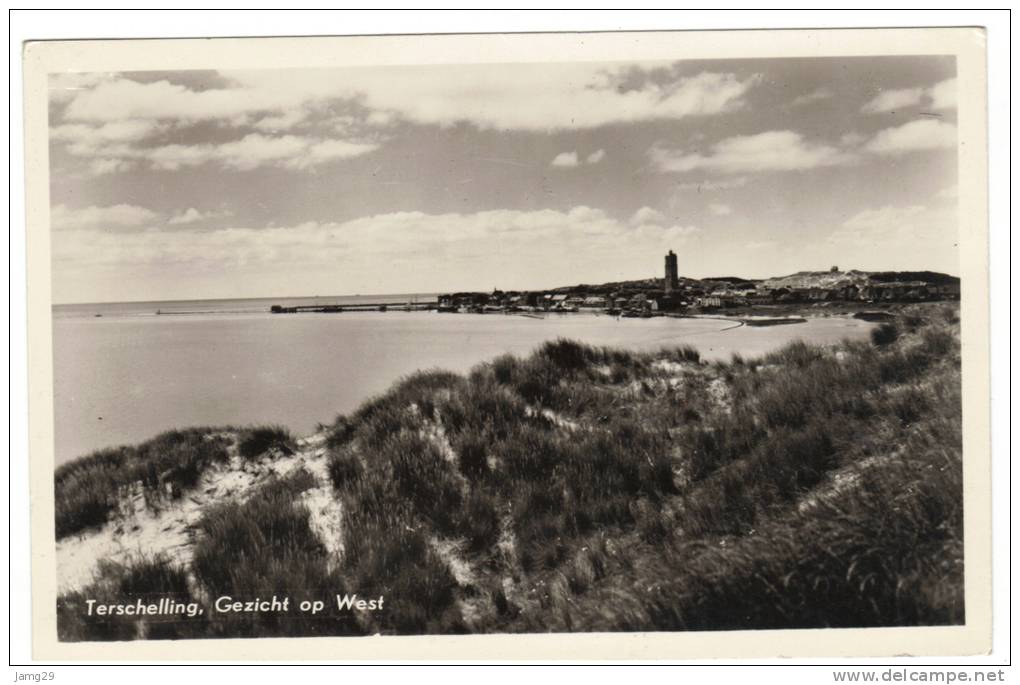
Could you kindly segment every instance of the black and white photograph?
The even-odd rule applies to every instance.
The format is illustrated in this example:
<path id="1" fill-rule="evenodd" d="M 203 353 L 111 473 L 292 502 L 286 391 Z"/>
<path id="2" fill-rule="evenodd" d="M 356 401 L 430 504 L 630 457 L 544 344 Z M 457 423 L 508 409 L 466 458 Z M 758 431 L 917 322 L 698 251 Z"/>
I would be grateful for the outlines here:
<path id="1" fill-rule="evenodd" d="M 986 228 L 964 230 L 962 152 L 972 143 L 961 124 L 968 88 L 955 53 L 887 51 L 761 56 L 768 32 L 712 56 L 688 49 L 685 35 L 656 34 L 656 57 L 612 51 L 559 55 L 549 37 L 529 59 L 494 61 L 481 50 L 446 60 L 372 60 L 372 38 L 357 62 L 258 63 L 152 68 L 152 61 L 45 73 L 45 221 L 51 342 L 52 555 L 54 630 L 57 643 L 176 641 L 233 638 L 669 633 L 968 626 L 966 588 L 963 375 L 966 294 L 983 273 L 965 265 L 961 244 Z M 272 40 L 250 39 L 246 49 L 273 52 Z M 417 36 L 423 49 L 450 37 Z M 564 46 L 589 38 L 561 35 Z"/>

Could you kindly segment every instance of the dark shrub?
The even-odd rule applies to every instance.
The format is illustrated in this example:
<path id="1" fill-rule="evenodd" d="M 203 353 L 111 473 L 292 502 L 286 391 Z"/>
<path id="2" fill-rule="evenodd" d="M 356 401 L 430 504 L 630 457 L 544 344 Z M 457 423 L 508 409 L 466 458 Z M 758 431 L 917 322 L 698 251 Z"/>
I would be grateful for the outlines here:
<path id="1" fill-rule="evenodd" d="M 100 562 L 96 581 L 82 591 L 61 595 L 57 601 L 57 618 L 58 638 L 63 641 L 96 641 L 145 639 L 176 639 L 202 636 L 207 628 L 207 617 L 203 614 L 188 616 L 185 612 L 149 617 L 141 620 L 133 616 L 109 616 L 89 615 L 87 600 L 94 600 L 99 604 L 132 604 L 140 600 L 145 604 L 156 603 L 165 598 L 176 604 L 188 605 L 197 602 L 189 589 L 186 570 L 163 556 L 145 557 L 123 564 Z"/>
<path id="2" fill-rule="evenodd" d="M 899 336 L 898 328 L 894 324 L 888 323 L 884 323 L 871 330 L 871 339 L 874 345 L 879 346 L 883 346 L 891 344 L 897 340 Z"/>
<path id="3" fill-rule="evenodd" d="M 698 349 L 689 345 L 684 345 L 676 348 L 673 352 L 673 358 L 677 361 L 691 363 L 700 363 L 700 353 Z"/>
<path id="4" fill-rule="evenodd" d="M 362 476 L 363 470 L 360 460 L 354 453 L 344 451 L 331 453 L 328 462 L 328 472 L 332 485 L 336 490 L 341 491 L 349 487 Z"/>
<path id="5" fill-rule="evenodd" d="M 837 500 L 819 502 L 810 510 L 770 521 L 754 535 L 700 548 L 649 603 L 649 618 L 658 629 L 685 630 L 746 629 L 748 625 L 771 629 L 961 624 L 964 618 L 962 572 L 962 492 L 958 457 L 929 453 L 918 461 L 910 457 L 863 472 L 859 486 L 848 490 Z"/>
<path id="6" fill-rule="evenodd" d="M 797 368 L 806 366 L 822 358 L 824 353 L 821 348 L 806 343 L 798 339 L 777 351 L 765 356 L 764 361 L 768 364 L 774 364 L 791 368 Z"/>
<path id="7" fill-rule="evenodd" d="M 922 336 L 922 346 L 924 351 L 931 356 L 938 358 L 944 357 L 954 350 L 957 344 L 957 338 L 949 330 L 941 329 L 926 329 Z"/>
<path id="8" fill-rule="evenodd" d="M 343 594 L 346 581 L 331 570 L 331 561 L 322 543 L 310 526 L 308 509 L 297 502 L 297 495 L 315 483 L 314 477 L 302 469 L 285 477 L 270 481 L 243 503 L 224 504 L 210 510 L 197 525 L 201 536 L 193 552 L 192 571 L 211 597 L 227 595 L 238 598 L 290 597 L 292 605 L 303 599 L 325 601 L 326 612 L 315 617 L 303 614 L 293 607 L 287 612 L 216 616 L 210 626 L 211 637 L 334 635 L 358 634 L 363 631 L 353 614 L 336 609 L 335 594 Z"/>
<path id="9" fill-rule="evenodd" d="M 631 370 L 628 366 L 619 364 L 613 364 L 610 368 L 610 372 L 609 379 L 611 383 L 617 385 L 628 381 L 631 377 Z"/>
<path id="10" fill-rule="evenodd" d="M 905 314 L 900 317 L 900 319 L 907 331 L 914 332 L 923 326 L 925 322 L 924 318 L 916 314 Z"/>
<path id="11" fill-rule="evenodd" d="M 461 472 L 470 479 L 476 480 L 486 475 L 489 471 L 487 456 L 488 441 L 482 436 L 470 434 L 462 435 L 456 442 L 455 449 L 458 455 L 458 462 Z"/>
<path id="12" fill-rule="evenodd" d="M 479 552 L 489 548 L 495 544 L 500 534 L 500 521 L 493 499 L 476 489 L 469 495 L 457 523 L 457 532 L 467 538 L 470 551 Z"/>
<path id="13" fill-rule="evenodd" d="M 352 420 L 345 416 L 341 415 L 334 420 L 333 424 L 325 428 L 328 432 L 326 438 L 326 446 L 332 450 L 337 450 L 348 444 L 353 437 L 357 428 L 357 424 Z"/>
<path id="14" fill-rule="evenodd" d="M 196 575 L 215 596 L 234 593 L 256 593 L 268 591 L 295 592 L 309 586 L 305 582 L 309 576 L 319 575 L 316 570 L 325 571 L 325 560 L 322 545 L 309 526 L 309 511 L 301 506 L 295 506 L 292 494 L 276 490 L 253 497 L 243 504 L 224 504 L 208 512 L 200 522 L 199 529 L 204 536 L 195 547 L 193 569 Z"/>
<path id="15" fill-rule="evenodd" d="M 931 404 L 927 394 L 915 386 L 911 386 L 889 398 L 888 407 L 892 415 L 896 417 L 903 426 L 907 426 L 917 422 L 928 412 Z"/>
<path id="16" fill-rule="evenodd" d="M 498 357 L 491 363 L 492 367 L 493 376 L 497 382 L 504 385 L 509 384 L 513 381 L 515 373 L 519 366 L 519 361 L 512 355 L 507 354 Z"/>
<path id="17" fill-rule="evenodd" d="M 672 536 L 672 530 L 669 520 L 654 504 L 645 500 L 637 500 L 634 507 L 636 511 L 634 515 L 639 536 L 644 541 L 656 545 L 660 545 Z"/>
<path id="18" fill-rule="evenodd" d="M 538 349 L 536 356 L 546 359 L 559 369 L 566 371 L 576 371 L 586 368 L 590 362 L 598 356 L 593 348 L 571 340 L 561 338 L 554 341 L 545 343 Z"/>
<path id="19" fill-rule="evenodd" d="M 146 490 L 147 502 L 158 502 L 164 495 L 179 496 L 182 491 L 195 486 L 208 465 L 225 460 L 227 439 L 206 428 L 168 431 L 140 445 L 107 449 L 60 466 L 54 474 L 56 535 L 58 539 L 107 522 L 118 506 L 122 491 L 137 484 Z"/>
<path id="20" fill-rule="evenodd" d="M 372 616 L 368 628 L 372 632 L 411 634 L 437 632 L 444 623 L 444 615 L 453 603 L 456 584 L 446 565 L 432 549 L 422 531 L 412 527 L 413 521 L 381 481 L 364 482 L 346 503 L 350 505 L 345 522 L 348 574 L 356 586 L 373 595 L 382 594 L 392 599 L 386 611 Z"/>
<path id="21" fill-rule="evenodd" d="M 238 446 L 239 453 L 246 459 L 253 459 L 263 455 L 272 448 L 282 449 L 286 451 L 292 451 L 294 442 L 289 430 L 281 426 L 263 426 L 245 430 L 241 436 Z"/>
<path id="22" fill-rule="evenodd" d="M 442 530 L 450 531 L 454 528 L 453 519 L 461 505 L 462 499 L 460 488 L 451 465 L 432 442 L 418 436 L 402 434 L 392 437 L 383 443 L 373 457 L 389 465 L 396 495 Z"/>
<path id="23" fill-rule="evenodd" d="M 260 496 L 270 499 L 283 498 L 288 498 L 292 500 L 303 493 L 318 486 L 318 482 L 315 476 L 303 466 L 293 470 L 285 476 L 273 476 L 261 486 Z"/>
<path id="24" fill-rule="evenodd" d="M 55 533 L 58 540 L 89 528 L 101 526 L 107 522 L 112 512 L 116 509 L 118 500 L 117 491 L 104 484 L 100 487 L 64 488 L 65 492 L 57 495 L 55 502 Z"/>

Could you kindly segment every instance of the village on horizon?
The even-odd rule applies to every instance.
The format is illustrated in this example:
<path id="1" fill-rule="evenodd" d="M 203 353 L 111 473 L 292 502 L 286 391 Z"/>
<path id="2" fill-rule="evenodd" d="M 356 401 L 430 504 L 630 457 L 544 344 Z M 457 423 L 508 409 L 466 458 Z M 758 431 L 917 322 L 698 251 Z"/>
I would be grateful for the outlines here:
<path id="1" fill-rule="evenodd" d="M 330 313 L 356 310 L 397 308 L 419 310 L 434 310 L 444 313 L 575 313 L 585 311 L 621 316 L 646 318 L 658 315 L 711 312 L 722 309 L 765 307 L 772 305 L 808 305 L 825 306 L 836 302 L 862 304 L 958 300 L 960 296 L 960 279 L 952 275 L 930 271 L 892 271 L 874 272 L 855 270 L 841 271 L 837 265 L 825 271 L 802 271 L 786 276 L 763 279 L 748 279 L 730 276 L 696 279 L 679 276 L 677 255 L 670 249 L 665 256 L 664 277 L 592 285 L 582 284 L 545 290 L 523 291 L 494 289 L 490 292 L 470 291 L 439 294 L 435 302 L 412 302 L 398 306 L 384 304 L 272 306 L 271 313 L 323 312 Z"/>

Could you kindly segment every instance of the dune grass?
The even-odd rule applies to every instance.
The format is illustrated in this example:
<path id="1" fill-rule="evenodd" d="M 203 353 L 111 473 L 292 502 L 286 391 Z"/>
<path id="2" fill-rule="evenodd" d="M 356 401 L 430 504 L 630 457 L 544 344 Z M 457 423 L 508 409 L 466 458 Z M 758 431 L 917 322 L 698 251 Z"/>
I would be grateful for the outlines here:
<path id="1" fill-rule="evenodd" d="M 162 597 L 185 605 L 196 601 L 189 586 L 186 569 L 159 555 L 151 557 L 142 556 L 124 564 L 101 562 L 96 581 L 82 591 L 65 594 L 58 598 L 57 607 L 58 638 L 63 641 L 154 639 L 179 639 L 205 636 L 209 624 L 205 616 L 172 615 L 148 617 L 141 621 L 131 616 L 89 614 L 88 600 L 94 600 L 98 604 L 133 604 L 139 600 L 146 604 L 157 603 Z"/>
<path id="2" fill-rule="evenodd" d="M 217 615 L 210 624 L 210 636 L 239 636 L 340 635 L 359 634 L 354 616 L 337 612 L 333 595 L 344 592 L 345 582 L 335 571 L 324 545 L 311 528 L 309 510 L 300 500 L 300 495 L 317 484 L 308 470 L 300 469 L 284 477 L 270 480 L 243 503 L 230 503 L 211 508 L 199 523 L 201 536 L 195 548 L 191 567 L 198 583 L 210 597 L 228 596 L 243 599 L 279 597 L 291 599 L 287 612 Z M 324 602 L 324 611 L 314 616 L 298 610 L 297 603 L 303 600 Z"/>
<path id="3" fill-rule="evenodd" d="M 289 430 L 283 426 L 271 425 L 269 426 L 259 426 L 246 429 L 242 432 L 238 444 L 238 452 L 244 459 L 254 459 L 263 455 L 272 449 L 282 450 L 286 453 L 291 453 L 295 445 L 295 441 Z"/>
<path id="4" fill-rule="evenodd" d="M 201 474 L 209 465 L 226 460 L 228 440 L 209 427 L 168 431 L 138 446 L 126 446 L 98 451 L 86 457 L 61 465 L 55 472 L 56 537 L 59 539 L 105 523 L 115 511 L 126 489 L 140 483 L 147 493 L 177 497 L 196 484 Z"/>
<path id="5" fill-rule="evenodd" d="M 211 595 L 355 590 L 365 596 L 385 595 L 390 603 L 384 612 L 304 620 L 211 621 L 201 629 L 212 635 L 397 634 L 587 630 L 702 630 L 959 624 L 963 620 L 962 507 L 959 320 L 951 308 L 922 305 L 905 309 L 894 335 L 825 348 L 797 342 L 760 358 L 704 363 L 691 347 L 636 354 L 557 339 L 527 357 L 501 356 L 463 376 L 433 370 L 415 374 L 326 427 L 329 484 L 342 505 L 342 556 L 331 556 L 312 529 L 301 493 L 315 485 L 305 472 L 269 483 L 246 501 L 210 509 L 202 521 L 191 571 L 201 592 Z"/>
<path id="6" fill-rule="evenodd" d="M 140 487 L 148 504 L 156 504 L 167 499 L 177 499 L 197 484 L 203 472 L 211 465 L 225 462 L 236 436 L 238 453 L 247 459 L 255 459 L 273 448 L 290 453 L 296 444 L 288 429 L 278 426 L 257 426 L 243 429 L 202 427 L 167 431 L 144 443 L 101 450 L 58 467 L 55 472 L 56 539 L 60 539 L 106 523 L 115 512 L 119 504 L 132 488 Z"/>

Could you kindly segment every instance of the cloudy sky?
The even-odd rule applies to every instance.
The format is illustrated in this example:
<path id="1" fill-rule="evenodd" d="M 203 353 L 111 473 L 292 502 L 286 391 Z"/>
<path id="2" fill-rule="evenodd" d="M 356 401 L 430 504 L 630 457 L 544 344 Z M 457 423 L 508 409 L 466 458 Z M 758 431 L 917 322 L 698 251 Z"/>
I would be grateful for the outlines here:
<path id="1" fill-rule="evenodd" d="M 762 277 L 809 269 L 933 269 L 956 274 L 956 87 L 954 58 L 898 57 L 612 63 L 474 65 L 230 72 L 194 71 L 50 75 L 50 177 L 54 302 L 431 292 L 462 289 L 529 288 L 658 276 L 666 249 L 678 252 L 681 275 Z"/>

